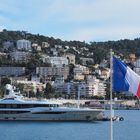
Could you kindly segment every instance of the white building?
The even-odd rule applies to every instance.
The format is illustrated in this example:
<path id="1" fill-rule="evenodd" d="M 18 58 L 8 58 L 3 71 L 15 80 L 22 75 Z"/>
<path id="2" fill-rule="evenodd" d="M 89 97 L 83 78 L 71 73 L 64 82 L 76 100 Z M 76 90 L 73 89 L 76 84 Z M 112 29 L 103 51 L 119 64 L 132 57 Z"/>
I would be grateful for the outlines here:
<path id="1" fill-rule="evenodd" d="M 37 51 L 41 51 L 42 49 L 40 48 L 42 47 L 37 44 L 38 43 L 33 43 L 32 46 L 33 49 Z"/>
<path id="2" fill-rule="evenodd" d="M 29 91 L 33 91 L 35 93 L 38 91 L 36 90 L 43 91 L 44 87 L 45 89 L 45 84 L 43 84 L 37 81 L 31 81 L 21 80 L 17 80 L 17 83 L 23 84 L 24 86 L 24 91 L 29 92 Z"/>
<path id="3" fill-rule="evenodd" d="M 25 67 L 0 67 L 0 76 L 20 76 L 25 74 Z"/>
<path id="4" fill-rule="evenodd" d="M 66 53 L 68 54 L 65 54 L 65 56 L 68 60 L 68 63 L 71 64 L 75 64 L 75 55 L 70 53 Z"/>
<path id="5" fill-rule="evenodd" d="M 53 66 L 60 67 L 69 65 L 68 64 L 68 62 L 67 58 L 63 57 L 44 57 L 43 60 L 44 63 L 49 63 Z"/>
<path id="6" fill-rule="evenodd" d="M 98 68 L 96 68 L 95 71 L 96 74 L 101 75 L 101 70 Z"/>
<path id="7" fill-rule="evenodd" d="M 64 77 L 62 76 L 56 76 L 55 79 L 55 83 L 64 83 Z"/>
<path id="8" fill-rule="evenodd" d="M 62 45 L 56 45 L 53 47 L 60 49 L 62 49 Z"/>
<path id="9" fill-rule="evenodd" d="M 88 75 L 89 73 L 89 68 L 85 67 L 86 66 L 76 65 L 74 69 L 74 79 L 77 80 L 84 80 L 84 75 Z"/>
<path id="10" fill-rule="evenodd" d="M 78 83 L 78 93 L 77 93 L 79 97 L 83 95 L 84 96 L 86 96 L 86 84 L 84 83 Z"/>
<path id="11" fill-rule="evenodd" d="M 64 93 L 70 95 L 74 95 L 75 94 L 76 95 L 78 90 L 77 89 L 75 83 L 71 82 L 67 82 L 69 83 L 54 83 L 53 86 L 56 92 L 59 93 Z"/>
<path id="12" fill-rule="evenodd" d="M 89 78 L 87 81 L 86 94 L 90 96 L 104 96 L 106 92 L 105 89 L 106 88 L 104 83 L 98 79 L 97 80 L 94 76 L 94 78 Z"/>
<path id="13" fill-rule="evenodd" d="M 76 82 L 75 84 L 75 82 L 61 83 L 54 83 L 53 86 L 56 92 L 60 93 L 64 93 L 70 95 L 88 96 L 104 96 L 106 92 L 105 93 L 105 88 L 106 88 L 104 84 L 105 83 L 103 83 L 99 80 L 97 79 L 95 79 L 91 81 L 88 81 L 88 83 L 80 83 Z"/>
<path id="14" fill-rule="evenodd" d="M 3 48 L 7 50 L 10 48 L 13 48 L 14 47 L 14 43 L 10 41 L 4 41 L 3 44 Z"/>
<path id="15" fill-rule="evenodd" d="M 31 51 L 31 41 L 23 39 L 22 40 L 18 40 L 16 44 L 18 50 L 22 50 Z"/>
<path id="16" fill-rule="evenodd" d="M 56 48 L 51 48 L 52 55 L 54 56 L 58 56 L 58 50 L 57 52 Z"/>
<path id="17" fill-rule="evenodd" d="M 74 74 L 89 74 L 89 68 L 81 65 L 76 65 L 74 69 Z"/>
<path id="18" fill-rule="evenodd" d="M 140 59 L 139 59 L 135 61 L 134 64 L 135 68 L 134 69 L 135 72 L 140 75 Z"/>
<path id="19" fill-rule="evenodd" d="M 22 61 L 20 62 L 24 62 L 28 61 L 29 55 L 31 55 L 27 52 L 15 51 L 16 52 L 12 52 L 11 51 L 10 56 L 13 61 L 19 62 Z"/>
<path id="20" fill-rule="evenodd" d="M 111 69 L 107 68 L 103 70 L 102 69 L 100 76 L 100 77 L 104 79 L 108 79 L 110 76 L 110 70 Z"/>
<path id="21" fill-rule="evenodd" d="M 50 45 L 48 42 L 42 42 L 42 48 L 48 48 Z"/>
<path id="22" fill-rule="evenodd" d="M 83 65 L 87 65 L 88 63 L 92 63 L 93 65 L 94 61 L 93 58 L 90 58 L 80 57 L 80 61 L 81 60 Z"/>
<path id="23" fill-rule="evenodd" d="M 65 80 L 66 78 L 67 80 L 67 78 L 69 74 L 69 67 L 36 67 L 36 74 L 39 74 L 41 76 L 63 76 Z"/>

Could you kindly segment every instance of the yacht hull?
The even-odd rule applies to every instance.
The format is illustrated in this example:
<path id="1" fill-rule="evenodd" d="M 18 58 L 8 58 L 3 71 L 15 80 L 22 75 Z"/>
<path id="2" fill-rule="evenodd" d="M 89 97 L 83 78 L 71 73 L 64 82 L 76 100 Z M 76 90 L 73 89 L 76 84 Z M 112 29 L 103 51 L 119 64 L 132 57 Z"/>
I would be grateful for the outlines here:
<path id="1" fill-rule="evenodd" d="M 97 119 L 97 116 L 103 111 L 97 110 L 87 111 L 83 110 L 85 111 L 60 111 L 42 112 L 44 113 L 40 112 L 33 112 L 17 114 L 0 114 L 0 120 L 30 120 L 51 121 L 93 121 Z"/>
<path id="2" fill-rule="evenodd" d="M 23 100 L 23 98 L 24 97 L 20 96 L 20 93 L 15 91 L 13 86 L 8 84 L 6 86 L 7 96 L 6 98 L 0 99 L 0 120 L 31 120 L 57 121 L 91 121 L 96 119 L 98 115 L 103 111 L 98 109 L 81 108 L 77 108 L 61 107 L 61 105 L 59 103 L 48 100 L 43 101 L 39 100 Z"/>

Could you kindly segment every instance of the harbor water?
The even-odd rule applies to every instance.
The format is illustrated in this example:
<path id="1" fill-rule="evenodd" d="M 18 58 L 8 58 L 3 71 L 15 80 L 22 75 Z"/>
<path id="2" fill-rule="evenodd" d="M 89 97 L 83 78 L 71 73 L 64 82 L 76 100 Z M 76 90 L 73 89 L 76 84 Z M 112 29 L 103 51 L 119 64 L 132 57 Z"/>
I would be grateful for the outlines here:
<path id="1" fill-rule="evenodd" d="M 110 131 L 110 126 L 109 121 L 103 122 L 102 121 L 98 122 L 55 122 L 35 121 L 0 121 L 0 140 L 109 140 L 110 138 L 109 129 Z M 114 140 L 139 140 L 140 138 L 140 132 L 139 134 L 140 126 L 140 110 L 119 110 L 115 111 L 115 115 L 118 115 L 124 117 L 124 121 L 113 122 Z"/>

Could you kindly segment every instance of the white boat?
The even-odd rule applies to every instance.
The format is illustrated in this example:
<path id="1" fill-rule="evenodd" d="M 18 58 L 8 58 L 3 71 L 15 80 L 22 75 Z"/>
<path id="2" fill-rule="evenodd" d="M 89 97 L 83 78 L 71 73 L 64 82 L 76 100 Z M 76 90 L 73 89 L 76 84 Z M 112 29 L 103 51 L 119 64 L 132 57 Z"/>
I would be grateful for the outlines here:
<path id="1" fill-rule="evenodd" d="M 61 104 L 49 101 L 27 101 L 23 100 L 17 96 L 16 91 L 15 93 L 11 85 L 7 85 L 8 96 L 5 98 L 0 100 L 0 120 L 37 120 L 56 121 L 91 121 L 96 119 L 97 115 L 99 115 L 103 110 L 98 109 L 80 108 L 74 108 L 62 107 Z"/>

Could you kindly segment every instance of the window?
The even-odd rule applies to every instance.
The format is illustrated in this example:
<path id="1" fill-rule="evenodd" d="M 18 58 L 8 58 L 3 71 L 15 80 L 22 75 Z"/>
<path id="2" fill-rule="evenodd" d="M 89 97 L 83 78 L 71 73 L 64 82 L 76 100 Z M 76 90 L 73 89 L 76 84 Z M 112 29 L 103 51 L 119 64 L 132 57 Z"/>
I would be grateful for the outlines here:
<path id="1" fill-rule="evenodd" d="M 27 113 L 31 111 L 0 111 L 0 114 L 16 114 Z"/>
<path id="2" fill-rule="evenodd" d="M 0 108 L 28 108 L 41 107 L 57 107 L 60 105 L 56 104 L 0 104 Z"/>

